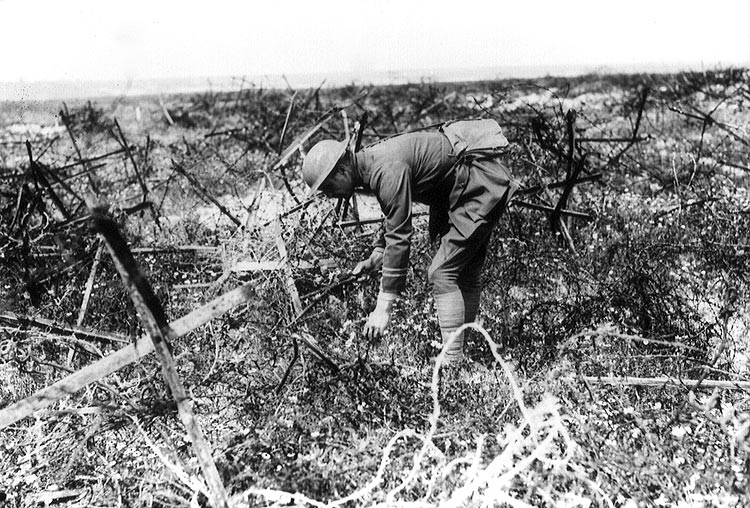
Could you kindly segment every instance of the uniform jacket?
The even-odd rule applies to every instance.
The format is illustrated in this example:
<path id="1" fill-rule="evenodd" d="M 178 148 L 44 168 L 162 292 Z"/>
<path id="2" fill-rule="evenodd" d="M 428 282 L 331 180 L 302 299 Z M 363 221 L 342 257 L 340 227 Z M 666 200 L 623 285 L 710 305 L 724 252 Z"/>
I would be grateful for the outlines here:
<path id="1" fill-rule="evenodd" d="M 355 154 L 354 165 L 362 180 L 364 189 L 373 193 L 377 199 L 385 216 L 384 231 L 379 243 L 384 250 L 381 291 L 398 294 L 405 287 L 412 232 L 412 202 L 419 202 L 430 206 L 430 233 L 433 237 L 444 234 L 451 225 L 467 238 L 503 198 L 508 190 L 512 194 L 518 186 L 498 159 L 498 149 L 508 144 L 494 119 L 457 122 L 443 126 L 440 132 L 417 132 L 398 135 L 366 147 Z"/>

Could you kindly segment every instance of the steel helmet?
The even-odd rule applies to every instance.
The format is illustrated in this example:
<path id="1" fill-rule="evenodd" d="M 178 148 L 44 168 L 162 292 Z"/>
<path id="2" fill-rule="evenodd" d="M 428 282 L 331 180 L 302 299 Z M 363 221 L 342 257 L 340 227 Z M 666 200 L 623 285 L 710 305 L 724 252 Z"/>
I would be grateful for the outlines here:
<path id="1" fill-rule="evenodd" d="M 315 144 L 307 153 L 304 159 L 302 167 L 302 175 L 305 182 L 310 187 L 310 193 L 314 193 L 325 180 L 333 171 L 336 165 L 343 156 L 348 145 L 348 141 L 323 140 Z"/>

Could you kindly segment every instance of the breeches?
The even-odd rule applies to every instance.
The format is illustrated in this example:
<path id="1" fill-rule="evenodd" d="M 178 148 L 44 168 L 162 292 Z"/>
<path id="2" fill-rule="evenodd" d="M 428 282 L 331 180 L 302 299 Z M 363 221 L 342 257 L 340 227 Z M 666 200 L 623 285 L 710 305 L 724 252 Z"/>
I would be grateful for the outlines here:
<path id="1" fill-rule="evenodd" d="M 443 294 L 459 291 L 477 293 L 481 290 L 481 275 L 487 252 L 488 245 L 493 230 L 507 203 L 508 191 L 503 198 L 486 217 L 477 218 L 473 220 L 470 229 L 463 223 L 460 228 L 452 222 L 447 232 L 442 236 L 440 245 L 432 261 L 428 271 L 428 279 L 432 285 L 434 294 Z"/>

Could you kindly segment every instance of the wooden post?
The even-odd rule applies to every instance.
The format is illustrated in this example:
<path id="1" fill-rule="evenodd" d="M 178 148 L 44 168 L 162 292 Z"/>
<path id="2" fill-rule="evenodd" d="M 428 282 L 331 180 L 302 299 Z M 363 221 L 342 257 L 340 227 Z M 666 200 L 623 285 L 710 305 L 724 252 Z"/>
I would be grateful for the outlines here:
<path id="1" fill-rule="evenodd" d="M 117 132 L 117 136 L 113 131 L 112 134 L 124 150 L 133 167 L 136 177 L 143 194 L 143 201 L 146 202 L 149 191 L 137 165 L 127 140 L 116 118 L 114 122 Z"/>
<path id="2" fill-rule="evenodd" d="M 179 415 L 185 427 L 202 470 L 210 495 L 209 501 L 214 508 L 228 508 L 228 497 L 212 456 L 211 450 L 202 433 L 193 413 L 191 401 L 179 377 L 168 340 L 175 338 L 175 334 L 166 319 L 163 309 L 150 284 L 133 257 L 115 222 L 104 214 L 101 208 L 88 203 L 95 229 L 103 238 L 118 271 L 129 292 L 144 327 L 151 339 L 162 367 L 162 373 L 176 403 Z"/>
<path id="3" fill-rule="evenodd" d="M 569 110 L 566 115 L 566 122 L 568 141 L 568 157 L 566 173 L 566 179 L 567 183 L 564 188 L 561 196 L 558 201 L 551 218 L 553 224 L 561 224 L 560 211 L 564 209 L 574 189 L 574 183 L 577 179 L 583 167 L 584 159 L 577 159 L 575 156 L 575 125 L 577 114 L 574 110 Z"/>
<path id="4" fill-rule="evenodd" d="M 97 182 L 97 178 L 89 161 L 83 157 L 82 153 L 78 146 L 76 139 L 71 126 L 66 105 L 63 102 L 63 108 L 60 112 L 60 116 L 68 133 L 79 160 L 83 165 L 86 170 L 86 174 L 91 188 L 95 194 L 99 194 L 99 190 Z"/>
<path id="5" fill-rule="evenodd" d="M 288 261 L 288 252 L 281 233 L 281 227 L 277 222 L 275 226 L 276 243 L 281 259 L 282 267 L 284 274 L 286 288 L 291 298 L 295 316 L 291 323 L 297 322 L 309 309 L 303 307 Z M 314 339 L 314 338 L 306 334 L 300 334 L 299 337 L 312 353 L 321 360 L 334 372 L 339 372 L 338 366 L 324 354 Z"/>
<path id="6" fill-rule="evenodd" d="M 100 240 L 96 251 L 85 289 L 84 294 L 76 323 L 76 326 L 81 327 L 84 321 L 96 277 L 98 267 L 103 249 L 103 244 Z M 75 348 L 71 346 L 68 352 L 67 359 L 67 365 L 72 367 L 72 363 L 75 353 Z"/>

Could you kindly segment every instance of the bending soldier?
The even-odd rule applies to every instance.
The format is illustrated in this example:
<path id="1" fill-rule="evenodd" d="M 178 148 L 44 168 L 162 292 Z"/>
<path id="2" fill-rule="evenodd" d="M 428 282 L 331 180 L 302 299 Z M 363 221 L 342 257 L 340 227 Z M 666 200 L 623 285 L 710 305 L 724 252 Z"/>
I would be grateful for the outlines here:
<path id="1" fill-rule="evenodd" d="M 504 165 L 499 162 L 499 150 L 508 144 L 495 120 L 473 120 L 445 124 L 439 131 L 401 134 L 366 147 L 354 154 L 348 147 L 348 141 L 321 140 L 308 152 L 303 163 L 303 177 L 312 192 L 319 190 L 329 197 L 349 198 L 356 190 L 374 193 L 385 216 L 384 232 L 369 258 L 355 266 L 354 274 L 382 266 L 382 276 L 376 307 L 369 315 L 364 331 L 368 337 L 382 336 L 389 324 L 393 301 L 405 286 L 412 233 L 412 202 L 421 202 L 430 206 L 429 230 L 432 238 L 441 237 L 440 245 L 430 265 L 428 276 L 433 290 L 443 343 L 463 324 L 474 321 L 478 310 L 481 290 L 481 275 L 492 230 L 518 185 Z M 453 342 L 446 355 L 449 362 L 463 359 L 463 332 Z"/>

